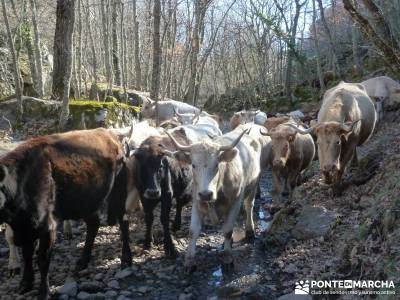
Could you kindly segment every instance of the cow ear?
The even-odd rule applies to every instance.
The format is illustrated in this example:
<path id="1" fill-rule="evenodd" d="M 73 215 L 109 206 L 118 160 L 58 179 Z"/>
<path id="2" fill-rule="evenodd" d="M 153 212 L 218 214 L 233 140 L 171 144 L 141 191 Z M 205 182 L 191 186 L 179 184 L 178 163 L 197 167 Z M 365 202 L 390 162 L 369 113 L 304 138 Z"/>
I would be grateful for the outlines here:
<path id="1" fill-rule="evenodd" d="M 226 150 L 222 152 L 219 156 L 219 161 L 222 162 L 230 162 L 234 159 L 238 152 L 238 150 L 234 148 L 232 149 Z"/>
<path id="2" fill-rule="evenodd" d="M 0 165 L 0 182 L 1 182 L 5 179 L 8 174 L 8 170 L 6 166 L 2 165 Z"/>

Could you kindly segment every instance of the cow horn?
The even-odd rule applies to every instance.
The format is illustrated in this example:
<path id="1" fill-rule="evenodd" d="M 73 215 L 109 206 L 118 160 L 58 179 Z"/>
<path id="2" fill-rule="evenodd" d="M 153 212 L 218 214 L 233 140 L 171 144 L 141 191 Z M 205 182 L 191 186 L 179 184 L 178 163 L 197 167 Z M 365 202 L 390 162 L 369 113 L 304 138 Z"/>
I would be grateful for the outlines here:
<path id="1" fill-rule="evenodd" d="M 174 113 L 179 117 L 181 117 L 181 114 L 174 108 L 176 107 L 173 107 Z"/>
<path id="2" fill-rule="evenodd" d="M 186 151 L 186 152 L 191 150 L 191 145 L 183 145 L 181 144 L 177 141 L 176 140 L 168 131 L 165 131 L 165 132 L 170 138 L 177 148 L 182 151 Z"/>
<path id="3" fill-rule="evenodd" d="M 243 130 L 243 131 L 230 145 L 220 146 L 219 150 L 222 151 L 230 150 L 234 148 L 239 142 L 243 136 L 245 134 L 250 132 L 250 129 L 245 129 L 247 130 Z"/>
<path id="4" fill-rule="evenodd" d="M 298 127 L 292 124 L 288 123 L 284 125 L 294 128 L 298 133 L 303 134 L 307 134 L 311 133 L 314 130 L 315 126 L 315 125 L 307 129 L 305 129 L 305 130 Z"/>
<path id="5" fill-rule="evenodd" d="M 360 121 L 362 120 L 360 119 L 357 120 L 353 122 L 349 122 L 343 123 L 341 125 L 341 129 L 346 132 L 350 132 L 353 131 L 355 125 Z"/>
<path id="6" fill-rule="evenodd" d="M 271 133 L 266 132 L 265 133 L 261 127 L 260 129 L 260 134 L 264 136 L 271 136 Z"/>

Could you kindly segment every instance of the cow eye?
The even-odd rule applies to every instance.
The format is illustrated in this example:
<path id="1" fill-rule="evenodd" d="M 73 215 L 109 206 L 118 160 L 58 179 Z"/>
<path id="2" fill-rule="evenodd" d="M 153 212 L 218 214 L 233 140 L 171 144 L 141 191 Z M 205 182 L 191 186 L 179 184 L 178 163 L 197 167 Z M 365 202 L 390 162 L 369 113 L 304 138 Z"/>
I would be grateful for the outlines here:
<path id="1" fill-rule="evenodd" d="M 341 141 L 339 139 L 336 143 L 337 145 L 341 145 Z"/>

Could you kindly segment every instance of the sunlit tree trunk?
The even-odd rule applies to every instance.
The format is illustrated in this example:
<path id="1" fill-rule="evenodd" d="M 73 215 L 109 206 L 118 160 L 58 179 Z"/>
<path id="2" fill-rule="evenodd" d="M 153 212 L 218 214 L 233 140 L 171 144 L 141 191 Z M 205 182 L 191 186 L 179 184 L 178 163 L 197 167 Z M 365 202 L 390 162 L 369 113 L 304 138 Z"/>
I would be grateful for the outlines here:
<path id="1" fill-rule="evenodd" d="M 21 119 L 23 114 L 22 95 L 22 89 L 20 77 L 19 66 L 17 59 L 15 48 L 9 23 L 7 12 L 7 8 L 5 2 L 5 0 L 2 0 L 2 7 L 4 22 L 6 27 L 8 42 L 12 58 L 13 66 L 13 73 L 14 77 L 15 91 L 17 99 L 17 106 L 18 104 L 17 113 L 17 121 L 18 123 Z"/>

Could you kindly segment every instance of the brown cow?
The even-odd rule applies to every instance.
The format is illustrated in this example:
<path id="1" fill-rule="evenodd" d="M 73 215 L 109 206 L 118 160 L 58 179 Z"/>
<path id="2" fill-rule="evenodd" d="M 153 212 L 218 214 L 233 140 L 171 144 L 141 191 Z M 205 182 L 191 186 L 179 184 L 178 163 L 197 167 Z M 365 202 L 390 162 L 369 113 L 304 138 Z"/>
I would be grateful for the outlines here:
<path id="1" fill-rule="evenodd" d="M 33 289 L 34 277 L 33 262 L 34 242 L 39 239 L 38 261 L 41 278 L 39 293 L 39 299 L 46 299 L 49 293 L 48 274 L 51 253 L 55 238 L 57 220 L 84 219 L 87 226 L 87 232 L 85 245 L 77 266 L 77 271 L 86 268 L 90 258 L 94 240 L 99 228 L 99 212 L 107 198 L 121 208 L 112 212 L 120 224 L 123 247 L 121 263 L 124 267 L 132 264 L 132 256 L 129 248 L 128 221 L 122 220 L 125 213 L 125 201 L 127 193 L 127 186 L 121 186 L 120 182 L 128 180 L 120 174 L 126 174 L 125 157 L 123 148 L 115 135 L 104 129 L 76 131 L 34 138 L 20 145 L 0 159 L 0 223 L 5 222 L 12 228 L 15 245 L 22 247 L 24 262 L 24 269 L 19 292 L 24 293 Z M 116 185 L 120 188 L 116 191 L 112 188 Z"/>
<path id="2" fill-rule="evenodd" d="M 272 129 L 267 133 L 261 133 L 264 135 L 271 136 L 272 150 L 269 157 L 269 164 L 272 168 L 274 183 L 274 187 L 273 194 L 276 195 L 276 199 L 280 200 L 281 195 L 286 196 L 291 194 L 293 190 L 300 180 L 300 177 L 302 173 L 311 163 L 315 154 L 315 149 L 314 142 L 310 134 L 304 135 L 297 134 L 296 130 L 288 125 L 296 126 L 297 124 L 293 121 L 288 121 L 290 122 L 283 123 Z M 284 178 L 284 193 L 281 192 L 281 178 Z"/>

